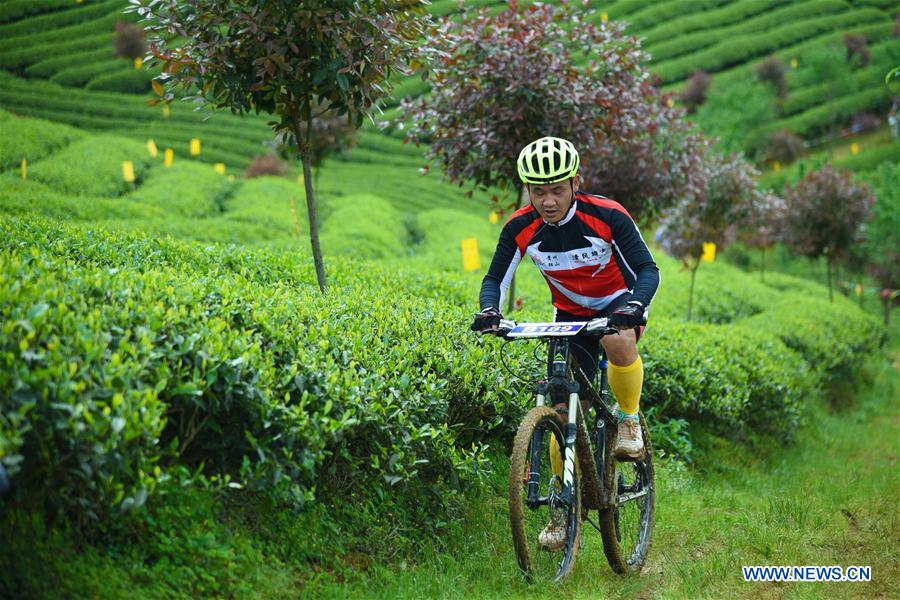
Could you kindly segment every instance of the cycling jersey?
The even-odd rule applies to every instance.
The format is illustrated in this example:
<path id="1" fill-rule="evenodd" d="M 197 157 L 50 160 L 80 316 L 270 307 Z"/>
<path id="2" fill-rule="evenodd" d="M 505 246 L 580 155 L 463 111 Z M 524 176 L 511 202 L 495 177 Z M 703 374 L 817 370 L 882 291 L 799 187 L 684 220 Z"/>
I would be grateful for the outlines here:
<path id="1" fill-rule="evenodd" d="M 483 280 L 480 295 L 481 308 L 501 308 L 514 273 L 523 256 L 527 254 L 542 273 L 550 288 L 554 306 L 559 310 L 575 315 L 591 317 L 606 309 L 615 299 L 627 293 L 648 307 L 659 285 L 659 270 L 648 248 L 629 213 L 617 202 L 603 197 L 576 192 L 575 199 L 565 217 L 556 224 L 546 223 L 531 204 L 515 212 L 502 229 L 497 247 L 489 269 Z"/>

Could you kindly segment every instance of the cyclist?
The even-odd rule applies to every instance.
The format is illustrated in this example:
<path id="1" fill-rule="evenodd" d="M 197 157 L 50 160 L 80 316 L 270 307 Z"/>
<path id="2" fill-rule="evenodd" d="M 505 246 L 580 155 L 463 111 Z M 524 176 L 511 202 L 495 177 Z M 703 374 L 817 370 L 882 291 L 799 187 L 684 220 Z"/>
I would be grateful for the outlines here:
<path id="1" fill-rule="evenodd" d="M 604 197 L 580 192 L 579 155 L 571 142 L 556 137 L 542 137 L 521 150 L 517 162 L 518 173 L 528 192 L 530 203 L 513 214 L 503 227 L 496 250 L 480 291 L 480 312 L 476 314 L 471 330 L 486 333 L 496 331 L 502 316 L 500 311 L 518 263 L 527 254 L 542 273 L 552 293 L 555 321 L 585 321 L 598 317 L 607 317 L 620 334 L 601 338 L 609 360 L 608 372 L 609 384 L 618 401 L 618 439 L 613 453 L 619 460 L 636 460 L 643 456 L 643 441 L 639 424 L 639 402 L 643 379 L 643 367 L 636 345 L 645 324 L 649 307 L 659 285 L 658 268 L 633 219 L 619 203 Z M 595 337 L 575 337 L 570 345 L 572 352 L 588 379 L 593 381 L 597 373 L 600 341 Z M 540 535 L 540 545 L 551 550 L 561 548 L 566 540 L 563 523 L 552 521 Z M 562 476 L 562 459 L 554 437 L 551 441 L 554 474 Z"/>

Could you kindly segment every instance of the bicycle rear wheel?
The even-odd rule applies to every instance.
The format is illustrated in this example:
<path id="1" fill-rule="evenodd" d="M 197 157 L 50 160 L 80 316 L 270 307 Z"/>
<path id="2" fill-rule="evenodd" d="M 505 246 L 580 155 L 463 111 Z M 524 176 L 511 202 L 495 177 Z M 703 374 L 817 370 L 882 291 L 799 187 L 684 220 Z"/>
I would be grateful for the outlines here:
<path id="1" fill-rule="evenodd" d="M 605 480 L 603 484 L 609 494 L 614 493 L 615 504 L 600 511 L 600 528 L 607 560 L 616 573 L 637 572 L 643 567 L 650 548 L 653 528 L 655 499 L 655 475 L 652 460 L 652 444 L 643 414 L 640 415 L 640 422 L 646 450 L 643 460 L 632 462 L 618 462 L 612 455 L 616 434 L 615 428 L 607 428 L 607 439 L 605 455 Z"/>
<path id="2" fill-rule="evenodd" d="M 581 539 L 581 500 L 577 468 L 574 477 L 571 499 L 567 502 L 562 495 L 562 481 L 553 474 L 550 456 L 550 439 L 555 436 L 565 458 L 565 437 L 562 423 L 555 410 L 549 407 L 536 407 L 527 414 L 519 427 L 512 449 L 509 482 L 509 509 L 513 542 L 519 566 L 526 578 L 536 582 L 558 582 L 567 576 L 574 565 Z M 561 551 L 549 551 L 538 548 L 538 535 L 551 520 L 551 511 L 560 511 L 558 515 L 564 515 L 566 534 L 565 545 Z"/>

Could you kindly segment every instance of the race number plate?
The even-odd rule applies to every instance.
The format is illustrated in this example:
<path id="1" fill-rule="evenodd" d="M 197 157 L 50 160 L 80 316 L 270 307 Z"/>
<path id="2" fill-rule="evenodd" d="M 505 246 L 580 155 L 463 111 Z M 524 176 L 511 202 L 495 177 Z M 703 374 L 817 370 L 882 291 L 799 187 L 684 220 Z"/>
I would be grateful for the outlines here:
<path id="1" fill-rule="evenodd" d="M 507 337 L 537 337 L 560 336 L 571 336 L 577 334 L 586 326 L 586 322 L 556 322 L 554 323 L 525 323 L 516 325 L 507 335 Z"/>

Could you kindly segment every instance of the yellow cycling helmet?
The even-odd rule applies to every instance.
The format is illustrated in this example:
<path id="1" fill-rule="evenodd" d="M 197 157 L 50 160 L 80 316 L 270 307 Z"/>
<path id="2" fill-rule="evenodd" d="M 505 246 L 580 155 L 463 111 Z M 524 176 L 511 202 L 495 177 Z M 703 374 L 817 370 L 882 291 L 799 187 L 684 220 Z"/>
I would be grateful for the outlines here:
<path id="1" fill-rule="evenodd" d="M 580 164 L 579 154 L 572 143 L 564 139 L 552 137 L 544 137 L 530 143 L 520 152 L 517 162 L 518 173 L 523 183 L 538 184 L 545 184 L 554 183 L 572 178 L 577 174 Z"/>

